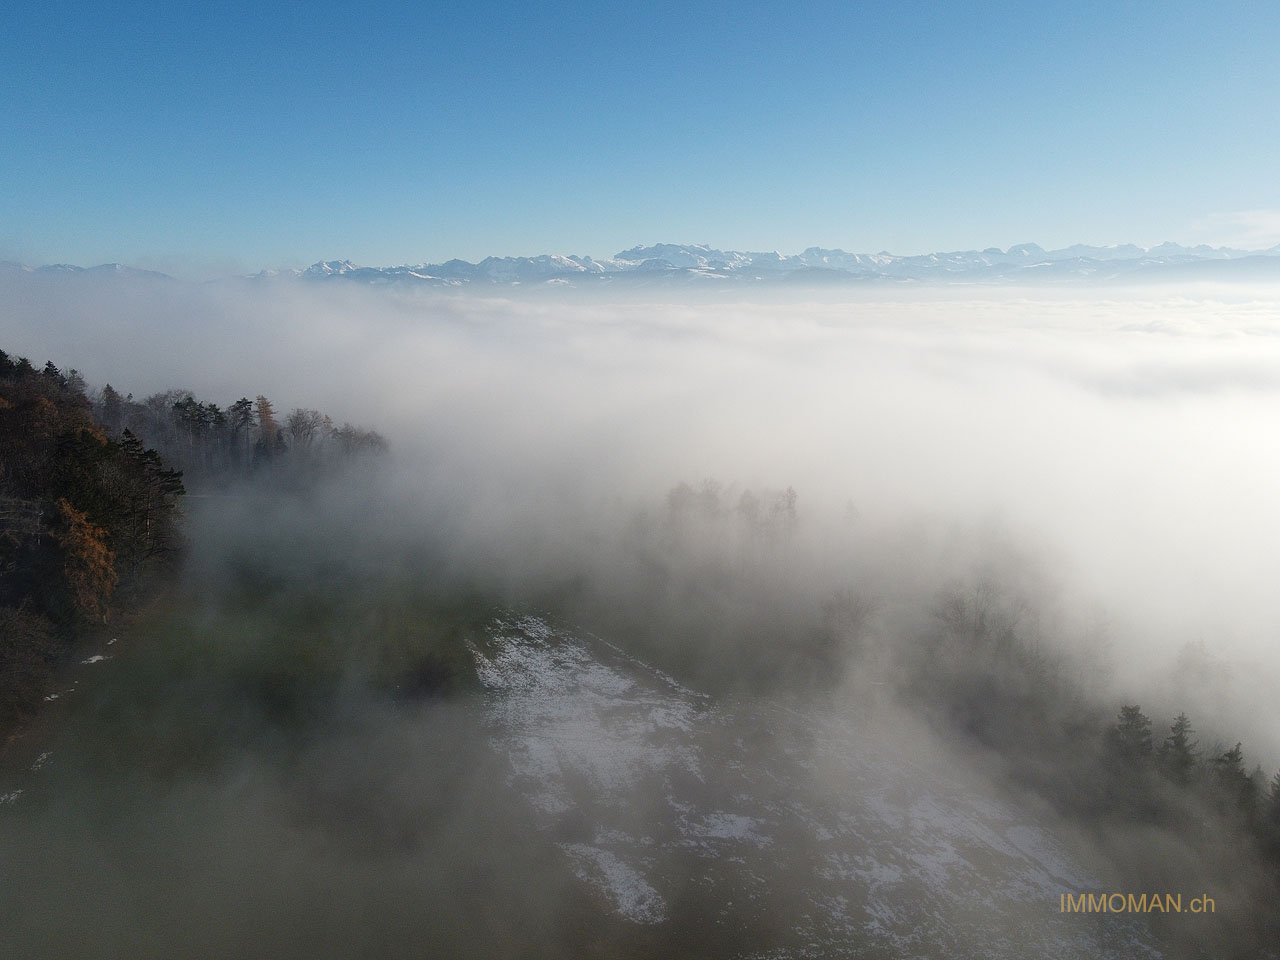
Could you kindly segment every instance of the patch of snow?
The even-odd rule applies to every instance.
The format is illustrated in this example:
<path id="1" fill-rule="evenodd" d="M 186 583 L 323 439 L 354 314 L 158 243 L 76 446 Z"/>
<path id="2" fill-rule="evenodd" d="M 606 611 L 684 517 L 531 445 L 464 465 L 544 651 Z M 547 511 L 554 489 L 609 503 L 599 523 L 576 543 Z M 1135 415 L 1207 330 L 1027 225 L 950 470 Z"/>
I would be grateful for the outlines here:
<path id="1" fill-rule="evenodd" d="M 703 839 L 722 840 L 731 840 L 750 843 L 757 847 L 765 847 L 773 841 L 767 836 L 761 835 L 758 831 L 762 821 L 751 817 L 720 812 L 714 812 L 702 816 L 694 820 L 685 820 L 682 825 L 687 836 Z"/>
<path id="2" fill-rule="evenodd" d="M 490 746 L 506 761 L 509 785 L 529 803 L 534 826 L 553 837 L 579 879 L 602 892 L 619 916 L 638 923 L 659 923 L 668 915 L 668 899 L 682 895 L 671 868 L 735 911 L 796 911 L 787 921 L 797 945 L 782 949 L 763 944 L 759 956 L 791 958 L 846 955 L 854 942 L 874 953 L 968 955 L 1013 958 L 1035 955 L 1118 957 L 1152 955 L 1143 923 L 1133 918 L 1108 918 L 1110 925 L 1083 927 L 1054 916 L 1060 891 L 1099 887 L 1042 828 L 1002 803 L 894 751 L 848 714 L 803 712 L 766 700 L 714 703 L 599 637 L 554 626 L 541 616 L 512 615 L 496 619 L 471 650 L 485 695 Z"/>
<path id="3" fill-rule="evenodd" d="M 561 848 L 569 854 L 575 865 L 575 870 L 581 878 L 604 892 L 609 898 L 619 915 L 634 922 L 649 924 L 662 922 L 666 917 L 666 903 L 654 888 L 648 884 L 641 874 L 609 851 L 588 844 L 560 844 Z"/>

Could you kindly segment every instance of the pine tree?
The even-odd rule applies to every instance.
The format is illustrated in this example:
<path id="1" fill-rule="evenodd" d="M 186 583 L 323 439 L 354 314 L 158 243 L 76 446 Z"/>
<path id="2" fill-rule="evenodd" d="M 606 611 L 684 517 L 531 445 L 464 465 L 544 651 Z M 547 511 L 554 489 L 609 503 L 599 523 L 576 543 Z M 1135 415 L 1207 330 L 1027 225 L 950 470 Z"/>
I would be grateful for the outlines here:
<path id="1" fill-rule="evenodd" d="M 251 453 L 253 437 L 253 428 L 255 421 L 253 402 L 246 397 L 242 397 L 228 408 L 226 415 L 232 441 L 237 450 L 243 450 L 243 462 L 248 463 Z"/>
<path id="2" fill-rule="evenodd" d="M 180 542 L 177 530 L 177 500 L 185 493 L 181 471 L 166 468 L 155 450 L 145 448 L 141 441 L 126 429 L 118 445 L 124 457 L 116 479 L 118 486 L 119 516 L 112 528 L 118 547 L 117 552 L 135 569 L 147 561 L 173 553 Z"/>

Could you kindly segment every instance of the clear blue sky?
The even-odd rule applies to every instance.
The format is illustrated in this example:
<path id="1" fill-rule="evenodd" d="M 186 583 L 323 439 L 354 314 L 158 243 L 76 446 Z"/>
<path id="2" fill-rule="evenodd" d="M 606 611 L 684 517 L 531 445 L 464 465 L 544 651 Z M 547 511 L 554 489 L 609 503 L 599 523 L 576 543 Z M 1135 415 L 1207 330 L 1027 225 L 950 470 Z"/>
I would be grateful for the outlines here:
<path id="1" fill-rule="evenodd" d="M 1268 246 L 1280 238 L 1280 4 L 1255 2 L 810 2 L 790 10 L 777 2 L 357 4 L 107 3 L 10 4 L 0 29 L 0 258 L 87 263 L 119 261 L 202 275 L 342 257 L 378 264 L 545 252 L 608 255 L 639 242 L 706 242 L 726 248 L 795 251 L 812 244 L 907 253 L 1016 243 L 1208 242 Z"/>

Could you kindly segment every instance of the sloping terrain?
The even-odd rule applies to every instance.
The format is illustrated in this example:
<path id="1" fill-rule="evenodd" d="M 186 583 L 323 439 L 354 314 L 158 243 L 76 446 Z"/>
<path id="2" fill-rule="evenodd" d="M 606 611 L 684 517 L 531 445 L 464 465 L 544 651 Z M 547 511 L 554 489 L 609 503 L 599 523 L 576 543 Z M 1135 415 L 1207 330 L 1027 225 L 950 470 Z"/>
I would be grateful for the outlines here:
<path id="1" fill-rule="evenodd" d="M 557 628 L 535 616 L 514 616 L 494 621 L 487 637 L 472 648 L 487 696 L 491 744 L 508 760 L 510 786 L 527 800 L 531 824 L 553 838 L 579 878 L 613 912 L 641 929 L 671 924 L 700 927 L 707 952 L 757 957 L 1129 957 L 1158 956 L 1141 924 L 1134 918 L 1060 915 L 1060 893 L 1101 888 L 1040 825 L 956 776 L 907 759 L 876 734 L 868 719 L 754 701 L 716 704 L 596 637 Z"/>

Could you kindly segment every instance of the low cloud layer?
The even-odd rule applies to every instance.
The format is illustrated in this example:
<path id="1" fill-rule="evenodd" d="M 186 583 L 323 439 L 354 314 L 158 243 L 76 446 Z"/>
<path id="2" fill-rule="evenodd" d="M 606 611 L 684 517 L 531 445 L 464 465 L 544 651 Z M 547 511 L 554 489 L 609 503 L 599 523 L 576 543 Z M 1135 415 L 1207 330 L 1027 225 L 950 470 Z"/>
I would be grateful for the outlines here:
<path id="1" fill-rule="evenodd" d="M 454 955 L 585 955 L 617 942 L 654 956 L 702 930 L 703 898 L 739 899 L 736 879 L 710 895 L 672 844 L 671 925 L 639 928 L 623 912 L 605 925 L 573 879 L 615 815 L 634 832 L 639 866 L 654 867 L 647 838 L 685 819 L 666 783 L 609 795 L 578 768 L 671 745 L 648 720 L 626 723 L 624 651 L 686 680 L 678 729 L 707 760 L 686 787 L 717 816 L 752 793 L 750 774 L 799 763 L 756 800 L 777 822 L 778 862 L 811 865 L 833 850 L 798 835 L 799 811 L 886 794 L 890 821 L 946 781 L 973 798 L 995 797 L 1052 830 L 1099 875 L 1216 883 L 1251 917 L 1253 867 L 1237 859 L 1211 873 L 1177 837 L 1050 813 L 1047 803 L 1088 803 L 1089 789 L 1055 789 L 1087 766 L 1091 742 L 1072 742 L 1043 764 L 1034 724 L 960 747 L 951 736 L 976 701 L 1005 719 L 1083 699 L 1092 718 L 1140 701 L 1161 730 L 1176 711 L 1191 713 L 1207 757 L 1228 735 L 1270 770 L 1280 761 L 1273 571 L 1280 568 L 1280 454 L 1270 439 L 1280 416 L 1280 296 L 1215 290 L 1191 297 L 944 289 L 666 301 L 536 293 L 498 298 L 315 288 L 7 278 L 0 287 L 0 348 L 142 396 L 179 386 L 220 405 L 266 393 L 279 413 L 310 406 L 385 433 L 393 454 L 366 473 L 317 484 L 307 496 L 201 497 L 188 504 L 192 551 L 170 611 L 115 648 L 101 684 L 86 684 L 79 724 L 61 732 L 1 841 L 24 912 L 1 932 L 37 956 L 74 953 L 93 937 L 139 955 L 167 955 L 194 923 L 205 956 L 286 940 L 281 955 L 412 954 L 430 940 Z M 448 657 L 544 655 L 538 636 L 452 635 L 447 624 L 544 603 L 602 639 L 574 640 L 553 662 L 567 670 L 575 649 L 606 702 L 592 706 L 571 670 L 550 710 L 568 747 L 522 726 L 501 693 L 435 698 Z M 538 794 L 511 790 L 509 766 L 528 754 L 545 759 L 550 785 L 581 799 L 546 824 L 529 814 Z M 770 884 L 771 908 L 738 907 L 784 940 L 812 883 Z M 889 829 L 881 857 L 932 842 L 903 812 L 900 842 Z M 862 774 L 878 750 L 891 775 L 869 786 Z M 841 725 L 825 760 L 813 737 L 826 724 Z M 510 688 L 529 695 L 535 670 L 512 669 Z M 989 933 L 1006 922 L 980 910 L 976 929 Z M 731 936 L 720 954 L 744 953 Z"/>
<path id="2" fill-rule="evenodd" d="M 396 453 L 395 482 L 406 508 L 450 517 L 462 536 L 497 553 L 521 531 L 567 529 L 566 541 L 591 528 L 593 512 L 619 502 L 657 501 L 675 482 L 711 479 L 744 487 L 798 491 L 802 527 L 815 537 L 848 519 L 886 539 L 905 522 L 995 532 L 1036 556 L 1076 616 L 1108 624 L 1114 684 L 1135 698 L 1195 640 L 1231 667 L 1241 687 L 1277 669 L 1271 643 L 1280 614 L 1271 576 L 1280 565 L 1279 453 L 1269 438 L 1280 419 L 1280 299 L 1271 291 L 1216 290 L 1190 296 L 982 289 L 961 297 L 955 289 L 763 295 L 753 299 L 607 300 L 582 294 L 492 297 L 400 294 L 359 289 L 77 281 L 41 284 L 19 278 L 5 281 L 0 331 L 6 351 L 81 369 L 92 382 L 144 394 L 180 385 L 221 404 L 263 391 L 282 409 L 311 405 L 386 433 Z M 1266 706 L 1258 730 L 1277 727 L 1274 706 Z M 1280 743 L 1263 741 L 1256 746 L 1280 754 Z"/>

